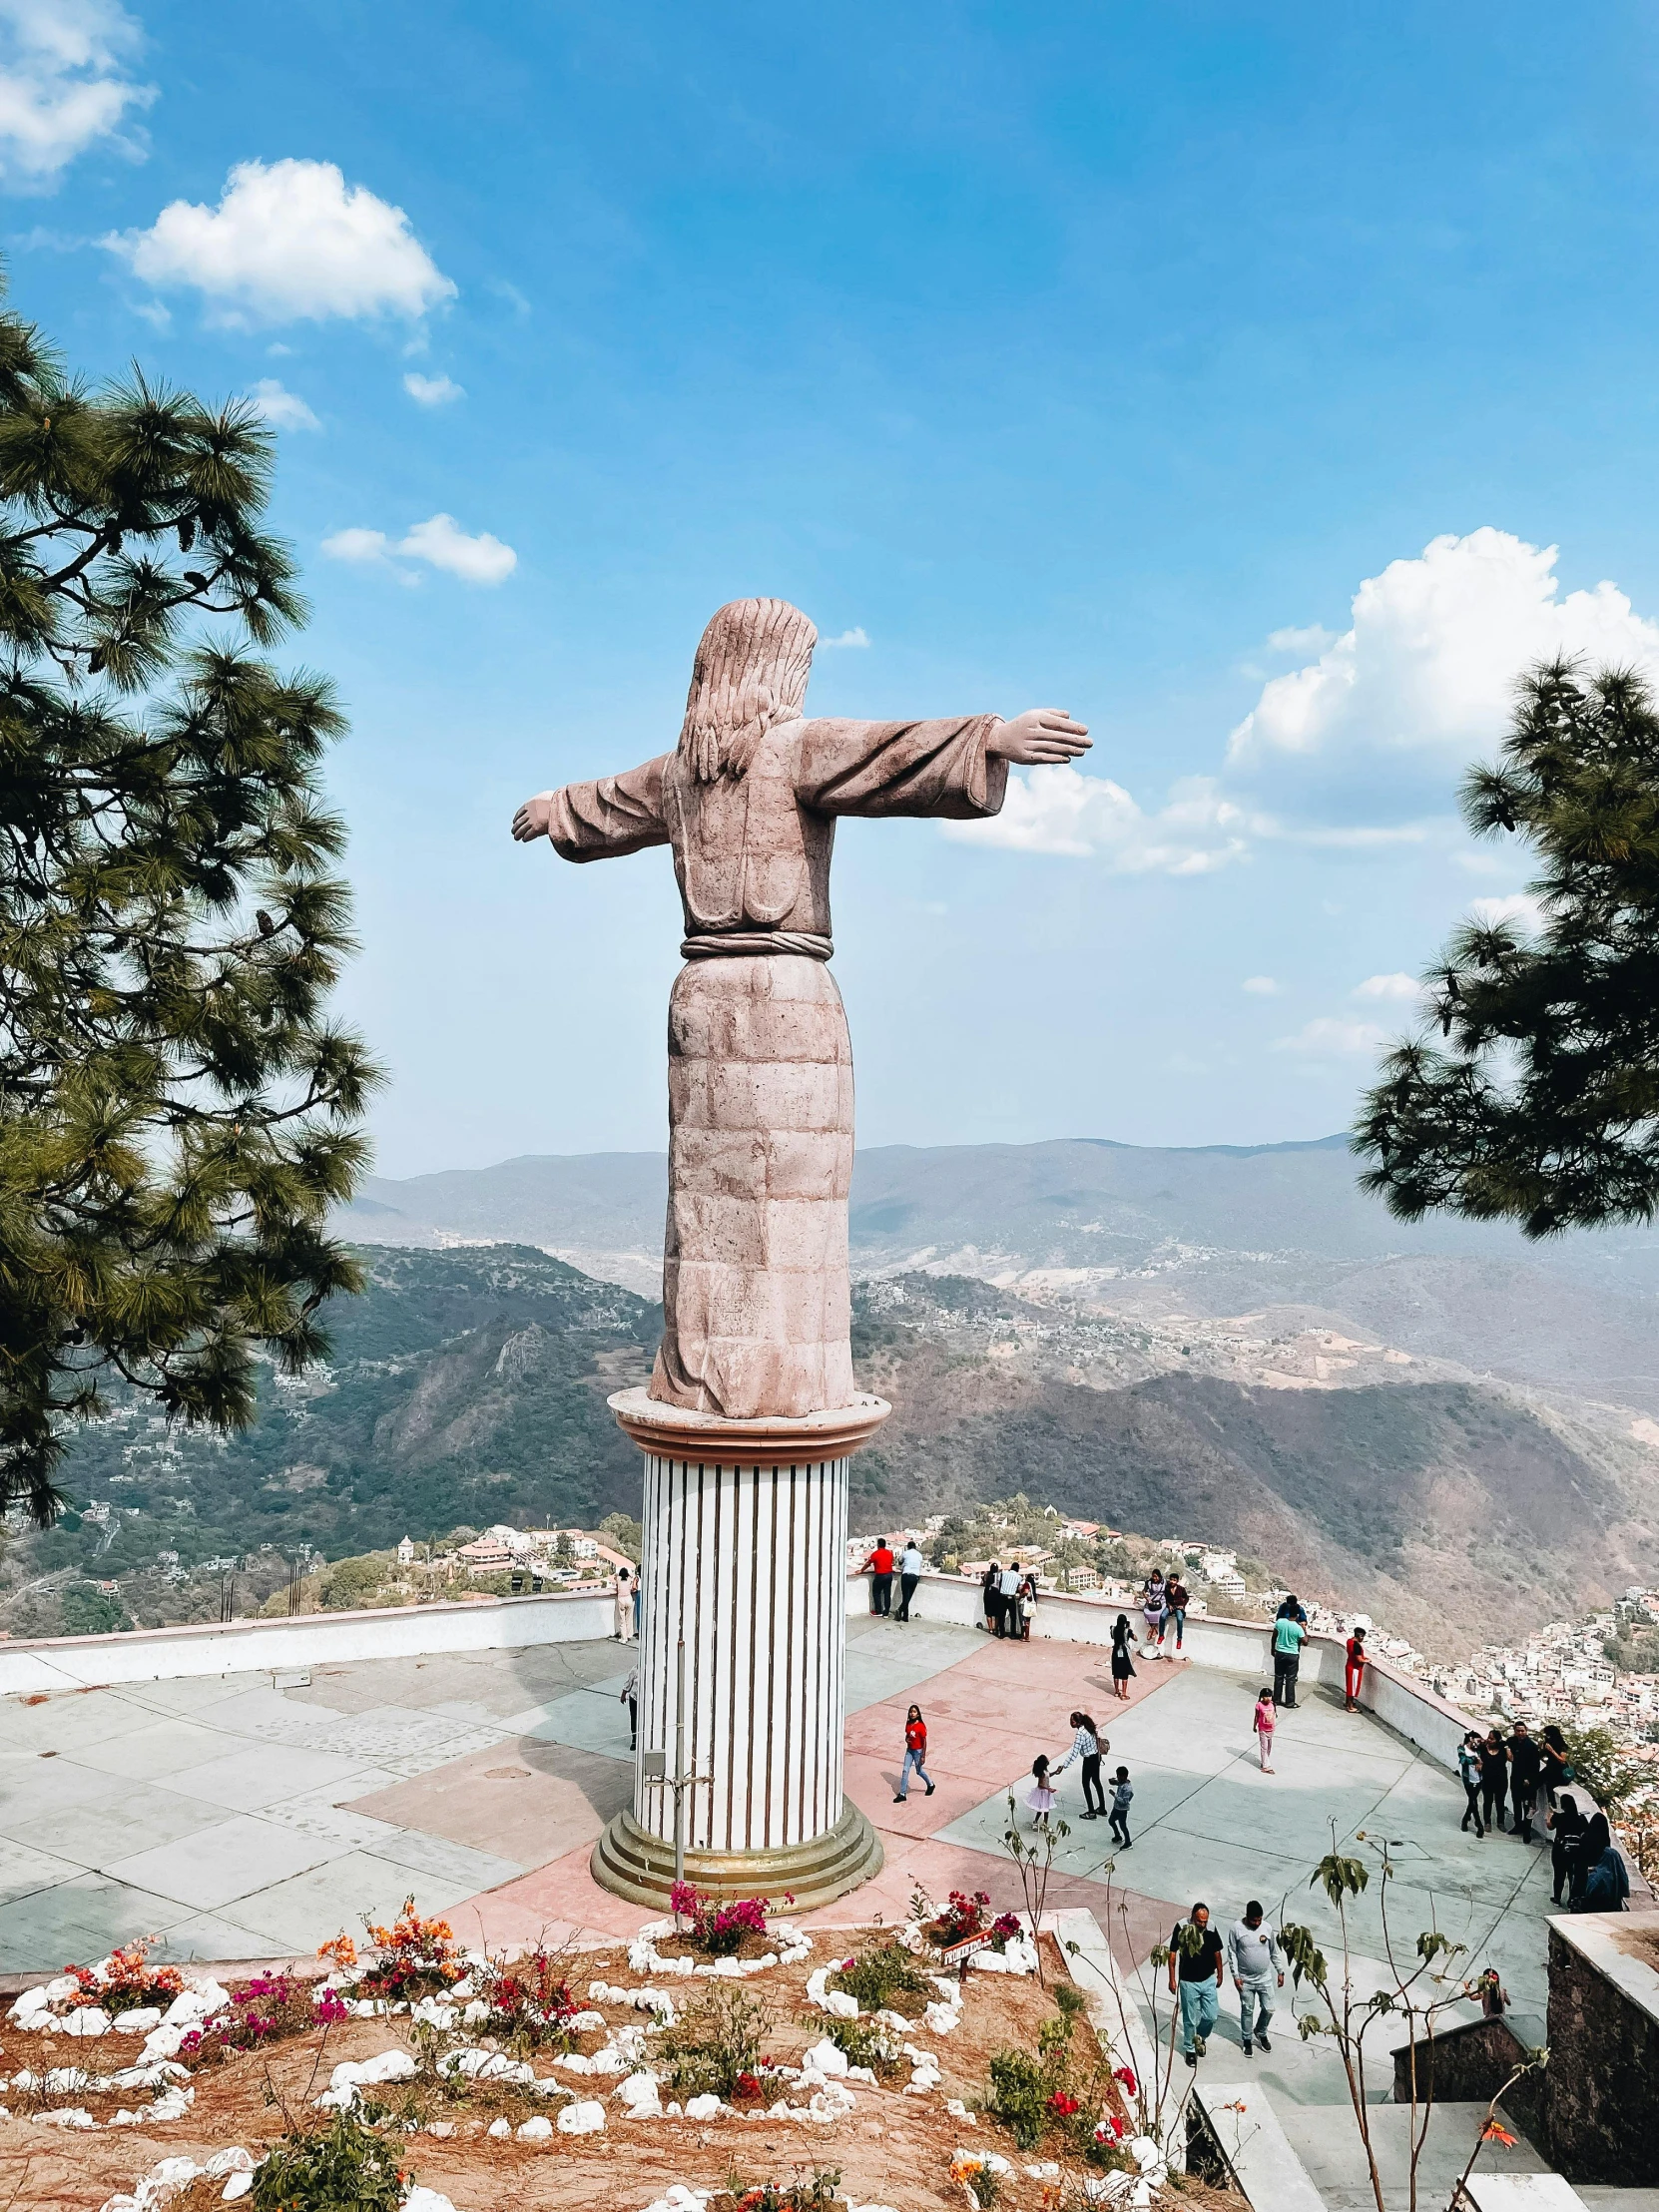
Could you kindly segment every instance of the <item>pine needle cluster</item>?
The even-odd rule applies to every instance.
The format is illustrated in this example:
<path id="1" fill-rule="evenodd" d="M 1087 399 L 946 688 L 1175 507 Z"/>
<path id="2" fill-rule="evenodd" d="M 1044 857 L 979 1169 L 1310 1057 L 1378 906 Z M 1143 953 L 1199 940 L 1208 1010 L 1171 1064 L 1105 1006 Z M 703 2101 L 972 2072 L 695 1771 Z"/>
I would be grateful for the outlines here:
<path id="1" fill-rule="evenodd" d="M 1534 1239 L 1573 1228 L 1651 1219 L 1659 1202 L 1659 713 L 1648 685 L 1631 671 L 1605 670 L 1589 678 L 1571 661 L 1539 666 L 1523 681 L 1500 763 L 1470 773 L 1460 796 L 1472 831 L 1530 839 L 1542 868 L 1530 886 L 1544 919 L 1531 939 L 1506 919 L 1471 923 L 1458 930 L 1424 981 L 1433 1028 L 1387 1056 L 1355 1133 L 1355 1148 L 1377 1162 L 1361 1179 L 1404 1220 L 1441 1208 L 1475 1219 L 1513 1219 Z"/>
<path id="2" fill-rule="evenodd" d="M 256 653 L 304 619 L 287 550 L 259 527 L 270 493 L 275 445 L 255 410 L 238 402 L 217 410 L 142 378 L 96 392 L 68 374 L 34 327 L 0 307 L 0 1502 L 47 1524 L 58 1507 L 53 1475 L 69 1434 L 118 1376 L 179 1420 L 232 1429 L 252 1419 L 261 1358 L 294 1374 L 326 1350 L 315 1312 L 328 1296 L 359 1287 L 356 1263 L 323 1233 L 328 1206 L 348 1197 L 367 1161 L 358 1122 L 377 1075 L 357 1037 L 329 1022 L 325 1005 L 350 942 L 347 886 L 334 874 L 345 831 L 321 800 L 319 763 L 344 723 L 328 683 L 313 674 L 280 675 Z"/>

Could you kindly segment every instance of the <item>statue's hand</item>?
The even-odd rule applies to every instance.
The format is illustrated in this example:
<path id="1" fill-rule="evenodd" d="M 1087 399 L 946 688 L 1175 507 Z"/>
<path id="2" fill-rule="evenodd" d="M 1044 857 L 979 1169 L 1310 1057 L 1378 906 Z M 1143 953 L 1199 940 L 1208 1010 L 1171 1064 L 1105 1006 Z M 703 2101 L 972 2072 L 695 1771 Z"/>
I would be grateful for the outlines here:
<path id="1" fill-rule="evenodd" d="M 521 805 L 513 818 L 512 834 L 516 841 L 531 841 L 549 834 L 554 794 L 550 791 L 536 795 Z"/>
<path id="2" fill-rule="evenodd" d="M 987 741 L 986 752 L 1020 765 L 1055 765 L 1068 762 L 1090 748 L 1086 727 L 1072 720 L 1064 710 L 1032 709 L 994 728 Z"/>

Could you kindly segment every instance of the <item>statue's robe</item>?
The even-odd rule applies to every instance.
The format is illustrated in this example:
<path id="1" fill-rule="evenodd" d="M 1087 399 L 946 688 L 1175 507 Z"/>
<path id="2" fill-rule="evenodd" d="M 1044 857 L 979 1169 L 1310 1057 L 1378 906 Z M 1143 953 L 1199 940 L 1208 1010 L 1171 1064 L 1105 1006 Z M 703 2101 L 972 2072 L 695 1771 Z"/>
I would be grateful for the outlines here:
<path id="1" fill-rule="evenodd" d="M 665 1329 L 649 1392 L 663 1402 L 734 1417 L 797 1415 L 849 1403 L 855 1393 L 850 1357 L 847 1213 L 854 1131 L 850 1044 L 839 993 L 826 963 L 831 950 L 829 876 L 836 816 L 978 818 L 1000 811 L 1007 763 L 985 752 L 996 716 L 909 722 L 796 721 L 775 726 L 761 741 L 746 771 L 702 784 L 677 752 L 624 774 L 564 788 L 554 796 L 550 836 L 559 855 L 579 862 L 671 843 L 684 906 L 686 962 L 671 996 L 669 1031 L 670 1181 L 664 1276 Z"/>

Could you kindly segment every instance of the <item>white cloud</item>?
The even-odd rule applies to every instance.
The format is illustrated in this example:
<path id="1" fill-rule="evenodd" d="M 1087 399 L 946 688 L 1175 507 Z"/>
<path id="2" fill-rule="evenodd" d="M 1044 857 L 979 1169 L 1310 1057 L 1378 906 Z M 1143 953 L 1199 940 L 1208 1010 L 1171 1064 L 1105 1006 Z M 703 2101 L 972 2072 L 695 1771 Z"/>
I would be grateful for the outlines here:
<path id="1" fill-rule="evenodd" d="M 248 395 L 250 401 L 272 426 L 281 429 L 301 429 L 318 430 L 321 426 L 317 416 L 303 399 L 287 390 L 276 378 L 265 378 L 256 383 Z"/>
<path id="2" fill-rule="evenodd" d="M 1316 624 L 1305 627 L 1288 627 L 1275 630 L 1268 637 L 1267 644 L 1274 652 L 1322 654 L 1337 642 L 1337 634 Z"/>
<path id="3" fill-rule="evenodd" d="M 1396 970 L 1390 973 L 1373 975 L 1356 986 L 1350 995 L 1357 999 L 1376 1002 L 1403 1003 L 1417 1001 L 1422 988 L 1414 977 Z"/>
<path id="4" fill-rule="evenodd" d="M 405 374 L 402 380 L 405 391 L 423 406 L 434 407 L 458 400 L 465 395 L 464 388 L 445 374 L 431 378 L 414 371 Z"/>
<path id="5" fill-rule="evenodd" d="M 1167 806 L 1147 816 L 1124 789 L 1108 779 L 1084 776 L 1068 765 L 1011 773 L 1002 812 L 990 820 L 943 824 L 944 834 L 955 839 L 1024 851 L 1102 859 L 1113 872 L 1193 874 L 1213 870 L 1243 853 L 1253 823 L 1242 809 L 1226 800 L 1211 779 L 1185 779 L 1173 788 Z"/>
<path id="6" fill-rule="evenodd" d="M 15 191 L 51 191 L 68 164 L 100 139 L 116 139 L 129 154 L 140 150 L 133 140 L 118 138 L 128 112 L 149 105 L 156 89 L 135 83 L 124 70 L 143 42 L 140 25 L 113 0 L 0 0 L 0 178 Z"/>
<path id="7" fill-rule="evenodd" d="M 1634 613 L 1628 597 L 1609 581 L 1560 596 L 1555 546 L 1540 549 L 1506 532 L 1485 526 L 1463 536 L 1437 536 L 1417 558 L 1396 560 L 1361 585 L 1352 602 L 1353 625 L 1303 668 L 1268 680 L 1254 709 L 1232 733 L 1227 754 L 1229 780 L 1278 774 L 1275 782 L 1330 812 L 1341 782 L 1372 819 L 1448 812 L 1454 777 L 1475 755 L 1492 750 L 1508 725 L 1515 681 L 1529 666 L 1558 654 L 1583 655 L 1589 663 L 1633 664 L 1659 675 L 1659 626 Z"/>
<path id="8" fill-rule="evenodd" d="M 1275 1040 L 1273 1047 L 1275 1051 L 1292 1052 L 1309 1059 L 1332 1059 L 1374 1054 L 1385 1040 L 1385 1032 L 1375 1024 L 1355 1019 L 1327 1016 L 1311 1020 L 1298 1033 Z"/>
<path id="9" fill-rule="evenodd" d="M 360 186 L 348 187 L 337 165 L 286 158 L 269 165 L 256 160 L 232 168 L 218 209 L 179 200 L 165 208 L 150 229 L 109 237 L 102 243 L 127 260 L 137 276 L 157 287 L 191 286 L 203 292 L 222 320 L 277 322 L 294 318 L 357 317 L 388 313 L 414 318 L 456 293 L 413 234 L 406 215 Z"/>
<path id="10" fill-rule="evenodd" d="M 1471 902 L 1470 912 L 1480 922 L 1488 927 L 1501 922 L 1514 922 L 1527 934 L 1537 934 L 1547 925 L 1548 917 L 1542 903 L 1530 893 L 1520 892 L 1502 896 L 1477 899 Z"/>
<path id="11" fill-rule="evenodd" d="M 870 641 L 862 626 L 855 626 L 844 631 L 837 637 L 821 639 L 819 643 L 820 649 L 848 648 L 864 649 L 869 647 Z"/>
<path id="12" fill-rule="evenodd" d="M 323 539 L 321 549 L 327 557 L 349 562 L 392 565 L 393 554 L 425 562 L 469 582 L 490 586 L 501 584 L 517 565 L 516 551 L 488 533 L 469 535 L 459 529 L 451 515 L 440 513 L 413 527 L 394 545 L 382 531 L 358 527 L 346 528 Z M 403 582 L 416 581 L 409 571 L 396 571 Z"/>
<path id="13" fill-rule="evenodd" d="M 439 513 L 412 528 L 395 548 L 399 553 L 422 560 L 470 582 L 493 586 L 503 582 L 517 565 L 517 552 L 489 533 L 470 536 L 459 529 L 451 515 Z"/>
<path id="14" fill-rule="evenodd" d="M 352 562 L 376 562 L 387 558 L 388 541 L 384 533 L 371 529 L 355 527 L 341 530 L 321 540 L 321 551 L 329 558 Z"/>
<path id="15" fill-rule="evenodd" d="M 1245 978 L 1241 987 L 1248 994 L 1267 997 L 1282 995 L 1285 986 L 1271 976 L 1260 975 Z"/>

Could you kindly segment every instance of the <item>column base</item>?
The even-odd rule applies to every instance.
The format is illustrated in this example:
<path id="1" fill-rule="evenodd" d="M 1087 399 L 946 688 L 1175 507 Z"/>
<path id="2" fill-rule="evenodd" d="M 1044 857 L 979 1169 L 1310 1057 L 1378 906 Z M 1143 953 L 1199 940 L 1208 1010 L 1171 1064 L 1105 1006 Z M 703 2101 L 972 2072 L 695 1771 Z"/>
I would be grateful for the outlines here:
<path id="1" fill-rule="evenodd" d="M 702 1893 L 724 1900 L 767 1897 L 775 1912 L 806 1913 L 823 1908 L 873 1877 L 883 1865 L 883 1849 L 869 1821 L 849 1799 L 838 1822 L 831 1830 L 804 1844 L 780 1850 L 737 1852 L 685 1851 L 685 1877 Z M 666 1911 L 674 1876 L 674 1847 L 643 1828 L 627 1810 L 610 1821 L 594 1849 L 589 1869 L 600 1886 L 636 1904 Z M 786 1894 L 795 1900 L 790 1908 L 783 1905 Z"/>

